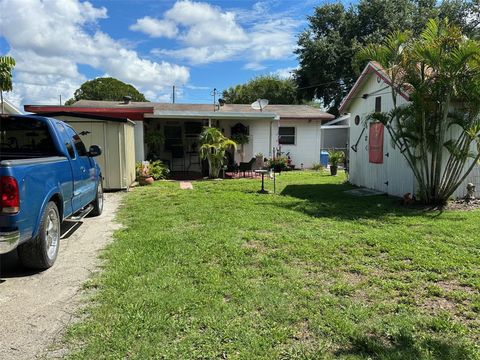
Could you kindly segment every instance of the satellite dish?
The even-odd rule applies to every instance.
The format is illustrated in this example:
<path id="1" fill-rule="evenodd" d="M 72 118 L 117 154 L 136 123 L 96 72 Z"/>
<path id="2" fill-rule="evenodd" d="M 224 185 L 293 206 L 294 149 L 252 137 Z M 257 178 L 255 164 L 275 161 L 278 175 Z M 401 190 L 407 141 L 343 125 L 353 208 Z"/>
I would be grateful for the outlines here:
<path id="1" fill-rule="evenodd" d="M 263 111 L 267 106 L 269 102 L 267 99 L 258 99 L 258 100 L 251 104 L 251 106 L 254 110 L 258 110 Z"/>

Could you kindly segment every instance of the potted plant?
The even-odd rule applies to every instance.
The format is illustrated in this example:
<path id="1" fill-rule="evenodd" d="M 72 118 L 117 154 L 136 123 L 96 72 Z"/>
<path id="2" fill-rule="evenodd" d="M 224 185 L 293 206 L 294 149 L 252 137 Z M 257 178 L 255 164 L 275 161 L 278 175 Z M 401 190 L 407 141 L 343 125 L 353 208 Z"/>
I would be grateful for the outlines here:
<path id="1" fill-rule="evenodd" d="M 267 163 L 269 168 L 273 169 L 275 173 L 279 173 L 282 171 L 286 170 L 288 167 L 288 160 L 286 157 L 280 156 L 275 158 L 269 159 Z"/>
<path id="2" fill-rule="evenodd" d="M 226 151 L 231 147 L 236 148 L 236 142 L 233 141 L 224 136 L 220 130 L 214 127 L 206 127 L 202 132 L 199 139 L 201 145 L 199 150 L 201 159 L 208 161 L 209 169 L 209 178 L 218 178 L 220 171 L 223 167 L 226 156 Z"/>
<path id="3" fill-rule="evenodd" d="M 232 134 L 231 139 L 232 140 L 238 145 L 242 145 L 250 143 L 249 142 L 249 136 L 243 133 L 234 133 L 236 134 Z"/>
<path id="4" fill-rule="evenodd" d="M 259 153 L 261 152 L 255 154 L 255 156 L 256 161 L 255 162 L 255 168 L 257 169 L 261 169 L 263 168 L 265 164 L 264 163 L 264 158 L 263 153 Z"/>
<path id="5" fill-rule="evenodd" d="M 337 175 L 338 165 L 339 163 L 343 161 L 344 155 L 343 151 L 339 151 L 331 150 L 329 152 L 330 174 L 333 176 Z"/>
<path id="6" fill-rule="evenodd" d="M 153 175 L 152 177 L 150 165 L 148 162 L 137 162 L 136 165 L 136 170 L 137 180 L 141 186 L 153 184 L 154 180 Z"/>
<path id="7" fill-rule="evenodd" d="M 237 148 L 237 152 L 239 153 L 241 158 L 241 162 L 245 161 L 244 160 L 244 150 L 245 146 L 244 145 L 249 143 L 249 138 L 247 134 L 242 132 L 238 132 L 236 133 L 232 133 L 231 138 L 231 140 L 235 142 L 238 146 Z"/>
<path id="8" fill-rule="evenodd" d="M 148 153 L 147 158 L 149 159 L 158 160 L 160 157 L 162 146 L 164 144 L 165 140 L 165 136 L 159 131 L 148 131 L 145 135 L 145 142 L 147 145 L 148 149 Z"/>

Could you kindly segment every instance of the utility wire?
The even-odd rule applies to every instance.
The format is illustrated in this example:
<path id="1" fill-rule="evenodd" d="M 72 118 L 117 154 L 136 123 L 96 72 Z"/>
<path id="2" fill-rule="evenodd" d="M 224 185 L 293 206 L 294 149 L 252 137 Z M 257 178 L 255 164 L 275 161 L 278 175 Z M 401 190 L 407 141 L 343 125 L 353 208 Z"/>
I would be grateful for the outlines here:
<path id="1" fill-rule="evenodd" d="M 329 81 L 331 82 L 320 83 L 303 87 L 296 88 L 298 89 L 298 90 L 310 88 L 316 87 L 324 85 L 332 84 L 333 83 L 337 83 L 341 81 L 342 80 L 340 80 Z M 356 79 L 353 77 L 348 77 L 346 78 L 341 79 L 343 80 L 347 80 Z"/>

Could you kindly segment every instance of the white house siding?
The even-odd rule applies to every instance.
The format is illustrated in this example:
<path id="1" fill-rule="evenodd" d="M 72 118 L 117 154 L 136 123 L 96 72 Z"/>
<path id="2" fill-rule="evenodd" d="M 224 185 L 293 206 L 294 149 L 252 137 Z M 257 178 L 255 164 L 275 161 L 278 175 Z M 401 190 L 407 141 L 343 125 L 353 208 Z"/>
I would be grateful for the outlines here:
<path id="1" fill-rule="evenodd" d="M 412 171 L 403 155 L 394 145 L 386 129 L 384 135 L 384 153 L 383 164 L 373 164 L 369 162 L 368 151 L 368 142 L 369 128 L 365 121 L 366 116 L 375 110 L 375 97 L 382 96 L 382 111 L 388 111 L 394 107 L 389 88 L 384 89 L 387 85 L 374 74 L 370 74 L 356 98 L 352 100 L 349 107 L 350 115 L 350 146 L 354 145 L 359 137 L 362 130 L 366 125 L 365 131 L 358 144 L 358 151 L 349 150 L 350 166 L 349 181 L 355 185 L 375 189 L 396 196 L 402 196 L 406 193 L 415 194 L 418 187 Z M 454 193 L 451 197 L 456 198 L 465 196 L 467 183 L 472 182 L 480 188 L 480 167 L 476 166 L 466 179 Z M 460 128 L 454 128 L 446 135 L 454 138 L 459 135 Z M 407 103 L 403 97 L 397 96 L 397 105 Z M 355 125 L 354 118 L 358 114 L 361 120 L 359 125 Z M 448 153 L 445 149 L 444 158 L 444 167 L 448 157 Z M 365 99 L 360 96 L 367 93 L 372 95 Z M 472 144 L 472 151 L 475 150 Z"/>
<path id="2" fill-rule="evenodd" d="M 295 145 L 281 145 L 281 151 L 285 153 L 289 152 L 293 164 L 298 168 L 300 168 L 302 163 L 304 168 L 309 168 L 313 166 L 313 164 L 320 162 L 321 136 L 321 122 L 317 120 L 305 120 L 281 120 L 277 123 L 279 127 L 295 127 Z M 278 144 L 278 126 L 275 130 L 275 144 Z"/>
<path id="3" fill-rule="evenodd" d="M 273 150 L 269 148 L 274 146 L 272 143 L 273 139 L 270 139 L 271 134 L 273 135 L 273 127 L 271 132 L 271 126 L 277 125 L 278 121 L 257 121 L 251 123 L 250 128 L 251 140 L 252 146 L 251 153 L 253 156 L 258 153 L 262 153 L 264 157 L 269 157 Z"/>
<path id="4" fill-rule="evenodd" d="M 249 128 L 249 140 L 248 144 L 240 145 L 238 147 L 234 158 L 237 163 L 242 162 L 247 162 L 258 153 L 262 153 L 266 157 L 271 156 L 272 151 L 270 148 L 271 139 L 270 138 L 270 126 L 276 126 L 277 121 L 261 119 L 262 120 L 220 120 L 219 126 L 224 130 L 225 136 L 230 137 L 231 135 L 231 128 L 238 123 L 240 123 Z M 273 136 L 273 128 L 272 130 L 272 138 Z"/>
<path id="5" fill-rule="evenodd" d="M 135 149 L 135 161 L 144 161 L 145 159 L 145 153 L 144 146 L 145 148 L 144 137 L 144 126 L 143 121 L 135 121 L 134 135 Z"/>

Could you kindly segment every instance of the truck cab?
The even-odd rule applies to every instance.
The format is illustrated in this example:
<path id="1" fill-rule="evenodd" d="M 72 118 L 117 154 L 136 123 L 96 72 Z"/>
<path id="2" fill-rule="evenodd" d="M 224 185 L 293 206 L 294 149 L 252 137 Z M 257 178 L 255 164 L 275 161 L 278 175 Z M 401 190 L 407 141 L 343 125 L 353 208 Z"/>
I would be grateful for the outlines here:
<path id="1" fill-rule="evenodd" d="M 58 254 L 61 222 L 70 218 L 80 218 L 88 214 L 100 215 L 103 208 L 103 194 L 101 170 L 94 158 L 101 153 L 101 149 L 93 144 L 88 151 L 80 138 L 70 126 L 59 120 L 33 115 L 10 115 L 0 117 L 0 254 L 17 249 L 21 262 L 27 267 L 38 269 L 45 269 L 53 265 Z"/>

